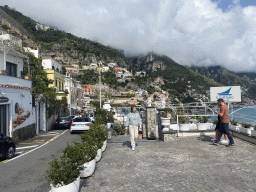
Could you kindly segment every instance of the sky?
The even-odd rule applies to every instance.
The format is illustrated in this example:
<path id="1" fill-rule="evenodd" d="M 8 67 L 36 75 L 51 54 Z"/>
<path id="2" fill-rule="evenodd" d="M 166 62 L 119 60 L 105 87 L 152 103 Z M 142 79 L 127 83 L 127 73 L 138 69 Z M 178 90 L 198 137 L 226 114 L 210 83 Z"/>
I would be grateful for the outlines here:
<path id="1" fill-rule="evenodd" d="M 256 0 L 85 0 L 0 0 L 0 5 L 7 5 L 39 22 L 73 34 L 77 36 L 96 41 L 103 44 L 124 50 L 127 56 L 144 54 L 151 51 L 168 56 L 180 64 L 189 66 L 194 65 L 204 66 L 219 65 L 223 66 L 230 70 L 237 72 L 242 71 L 250 71 L 256 72 Z"/>

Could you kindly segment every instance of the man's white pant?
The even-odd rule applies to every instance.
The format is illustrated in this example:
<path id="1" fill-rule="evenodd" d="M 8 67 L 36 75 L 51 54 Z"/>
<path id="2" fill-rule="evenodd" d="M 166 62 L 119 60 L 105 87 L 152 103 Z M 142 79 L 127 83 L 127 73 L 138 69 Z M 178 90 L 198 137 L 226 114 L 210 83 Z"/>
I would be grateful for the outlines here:
<path id="1" fill-rule="evenodd" d="M 135 141 L 138 137 L 138 126 L 136 125 L 129 125 L 129 130 L 131 142 L 131 146 L 134 147 L 135 147 Z"/>

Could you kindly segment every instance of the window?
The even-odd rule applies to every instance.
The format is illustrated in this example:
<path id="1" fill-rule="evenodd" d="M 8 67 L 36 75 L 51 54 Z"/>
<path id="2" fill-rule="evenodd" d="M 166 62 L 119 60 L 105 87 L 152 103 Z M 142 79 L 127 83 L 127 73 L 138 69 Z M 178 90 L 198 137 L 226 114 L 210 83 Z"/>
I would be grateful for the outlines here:
<path id="1" fill-rule="evenodd" d="M 17 77 L 17 64 L 9 63 L 11 62 L 6 62 L 6 68 L 8 77 L 9 76 Z"/>

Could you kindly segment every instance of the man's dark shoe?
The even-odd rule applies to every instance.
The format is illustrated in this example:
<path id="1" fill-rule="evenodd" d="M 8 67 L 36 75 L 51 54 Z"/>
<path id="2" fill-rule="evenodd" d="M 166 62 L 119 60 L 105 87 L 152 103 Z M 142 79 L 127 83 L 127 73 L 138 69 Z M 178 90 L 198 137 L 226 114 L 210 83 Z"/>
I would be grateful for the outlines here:
<path id="1" fill-rule="evenodd" d="M 219 145 L 219 143 L 215 141 L 211 144 L 217 146 Z"/>
<path id="2" fill-rule="evenodd" d="M 226 147 L 235 147 L 235 144 L 230 144 L 230 142 L 227 146 L 226 144 Z"/>

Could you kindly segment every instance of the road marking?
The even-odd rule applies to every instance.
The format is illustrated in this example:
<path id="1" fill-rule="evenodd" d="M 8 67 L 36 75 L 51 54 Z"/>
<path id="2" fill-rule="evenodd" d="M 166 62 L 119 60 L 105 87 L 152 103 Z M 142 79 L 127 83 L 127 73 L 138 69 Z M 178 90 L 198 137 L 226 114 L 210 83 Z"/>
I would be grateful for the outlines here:
<path id="1" fill-rule="evenodd" d="M 16 159 L 18 159 L 18 158 L 30 153 L 46 145 L 52 141 L 54 140 L 52 139 L 50 139 L 50 140 L 43 144 L 34 149 L 31 150 L 25 153 L 13 158 L 12 159 L 3 161 L 2 163 L 7 163 Z M 53 138 L 55 139 L 63 134 L 69 130 L 66 130 L 59 135 Z"/>
<path id="2" fill-rule="evenodd" d="M 61 133 L 57 132 L 49 132 L 48 134 L 52 135 L 50 134 L 56 134 L 56 135 Z"/>
<path id="3" fill-rule="evenodd" d="M 33 148 L 39 146 L 37 145 L 32 145 L 34 146 L 29 146 L 16 148 L 16 150 L 29 148 Z"/>
<path id="4" fill-rule="evenodd" d="M 49 142 L 53 140 L 59 136 L 60 135 L 57 135 L 55 136 L 46 142 Z"/>

